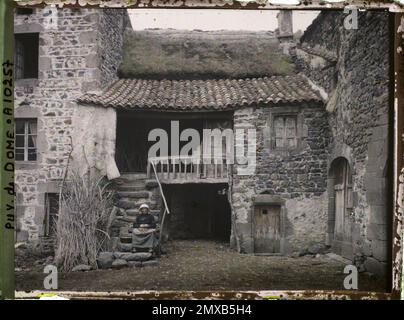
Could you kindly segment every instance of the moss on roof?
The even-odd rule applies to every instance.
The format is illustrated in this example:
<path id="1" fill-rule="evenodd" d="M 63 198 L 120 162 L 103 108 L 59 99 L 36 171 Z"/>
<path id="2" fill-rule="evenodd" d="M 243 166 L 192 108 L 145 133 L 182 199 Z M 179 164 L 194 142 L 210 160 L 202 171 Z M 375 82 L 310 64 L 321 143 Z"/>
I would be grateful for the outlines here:
<path id="1" fill-rule="evenodd" d="M 139 31 L 127 30 L 125 37 L 123 60 L 119 69 L 119 77 L 124 78 L 169 79 L 239 78 L 267 76 L 272 75 L 288 75 L 294 72 L 294 67 L 288 56 L 284 55 L 274 34 L 270 32 L 216 31 L 212 32 L 200 31 L 160 30 L 151 30 Z"/>

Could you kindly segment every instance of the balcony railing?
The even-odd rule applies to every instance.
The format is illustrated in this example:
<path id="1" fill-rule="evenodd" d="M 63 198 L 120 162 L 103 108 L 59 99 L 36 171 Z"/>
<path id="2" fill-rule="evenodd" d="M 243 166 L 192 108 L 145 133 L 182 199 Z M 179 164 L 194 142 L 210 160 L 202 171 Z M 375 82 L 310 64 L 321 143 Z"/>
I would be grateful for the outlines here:
<path id="1" fill-rule="evenodd" d="M 194 156 L 168 156 L 164 157 L 153 157 L 148 159 L 147 176 L 150 177 L 152 170 L 152 166 L 154 166 L 161 183 L 228 183 L 228 176 L 231 172 L 231 164 L 227 163 L 225 158 L 215 159 L 216 158 L 210 159 L 210 164 L 207 159 L 192 157 Z"/>

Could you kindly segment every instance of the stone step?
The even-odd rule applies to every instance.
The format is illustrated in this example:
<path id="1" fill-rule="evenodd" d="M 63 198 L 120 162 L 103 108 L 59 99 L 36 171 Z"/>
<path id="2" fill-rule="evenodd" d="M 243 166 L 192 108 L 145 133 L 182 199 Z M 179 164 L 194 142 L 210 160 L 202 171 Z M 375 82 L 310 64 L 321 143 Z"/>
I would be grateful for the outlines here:
<path id="1" fill-rule="evenodd" d="M 127 218 L 132 217 L 134 217 L 139 214 L 139 212 L 138 208 L 134 209 L 129 209 L 125 210 L 127 215 Z M 160 214 L 160 210 L 155 210 L 151 209 L 151 214 L 155 215 L 153 216 L 158 216 Z"/>
<path id="2" fill-rule="evenodd" d="M 117 184 L 132 183 L 141 183 L 145 184 L 145 183 L 148 178 L 146 175 L 147 174 L 131 174 L 127 175 L 122 175 L 118 178 L 113 181 L 119 183 Z"/>
<path id="3" fill-rule="evenodd" d="M 117 194 L 122 198 L 141 199 L 149 199 L 151 195 L 149 192 L 145 191 L 118 191 Z"/>
<path id="4" fill-rule="evenodd" d="M 158 185 L 157 180 L 149 179 L 145 180 L 141 180 L 125 181 L 121 180 L 119 181 L 115 181 L 115 188 L 119 191 L 143 191 L 152 190 L 158 188 Z"/>
<path id="5" fill-rule="evenodd" d="M 117 206 L 126 210 L 129 209 L 136 209 L 138 210 L 140 205 L 144 203 L 148 204 L 151 210 L 155 209 L 157 205 L 157 203 L 153 201 L 150 201 L 150 199 L 135 199 L 125 198 L 121 198 L 118 202 Z"/>
<path id="6" fill-rule="evenodd" d="M 145 185 L 146 189 L 151 190 L 149 189 L 157 188 L 158 186 L 158 184 L 157 180 L 153 179 L 148 179 L 146 180 L 145 181 Z"/>
<path id="7" fill-rule="evenodd" d="M 114 255 L 115 259 L 122 259 L 128 261 L 146 261 L 152 258 L 152 253 L 144 252 L 134 252 L 130 253 L 124 252 L 114 252 Z"/>
<path id="8" fill-rule="evenodd" d="M 117 220 L 122 221 L 127 223 L 131 223 L 133 224 L 135 222 L 136 218 L 135 216 L 127 216 L 123 217 L 118 217 Z"/>
<path id="9" fill-rule="evenodd" d="M 131 180 L 144 179 L 148 178 L 146 173 L 125 173 L 121 175 L 120 178 L 123 178 Z"/>
<path id="10" fill-rule="evenodd" d="M 145 180 L 136 180 L 130 181 L 122 180 L 118 180 L 114 182 L 115 187 L 118 188 L 133 187 L 142 188 L 144 191 L 146 188 L 146 184 Z"/>
<path id="11" fill-rule="evenodd" d="M 128 223 L 131 223 L 129 222 L 124 222 L 126 221 L 122 220 L 122 217 L 118 217 L 112 222 L 111 227 L 118 228 L 124 227 L 127 226 Z"/>
<path id="12" fill-rule="evenodd" d="M 141 186 L 145 187 L 147 179 L 145 177 L 133 178 L 129 177 L 121 176 L 113 181 L 116 186 L 121 186 L 130 185 L 137 186 Z"/>
<path id="13" fill-rule="evenodd" d="M 124 184 L 116 187 L 118 193 L 122 191 L 144 191 L 146 188 L 146 186 L 142 184 L 143 185 L 131 184 Z"/>

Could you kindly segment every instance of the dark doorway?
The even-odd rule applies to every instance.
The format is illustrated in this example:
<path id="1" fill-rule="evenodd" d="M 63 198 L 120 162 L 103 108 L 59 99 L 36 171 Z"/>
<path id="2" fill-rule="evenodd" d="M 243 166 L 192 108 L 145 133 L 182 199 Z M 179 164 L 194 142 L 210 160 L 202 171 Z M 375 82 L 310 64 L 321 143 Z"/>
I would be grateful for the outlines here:
<path id="1" fill-rule="evenodd" d="M 164 191 L 167 197 L 169 207 L 172 213 L 169 217 L 168 222 L 168 231 L 170 239 L 208 239 L 226 241 L 230 241 L 231 223 L 231 211 L 227 196 L 227 192 L 228 188 L 227 184 L 185 184 L 183 185 L 164 185 Z"/>

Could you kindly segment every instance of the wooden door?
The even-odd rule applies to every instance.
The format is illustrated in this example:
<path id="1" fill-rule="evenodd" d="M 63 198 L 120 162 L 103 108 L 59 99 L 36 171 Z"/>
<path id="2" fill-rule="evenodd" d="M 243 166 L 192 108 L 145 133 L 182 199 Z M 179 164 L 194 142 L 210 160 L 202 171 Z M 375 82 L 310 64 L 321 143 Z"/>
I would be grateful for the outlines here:
<path id="1" fill-rule="evenodd" d="M 264 206 L 256 206 L 254 214 L 254 251 L 257 253 L 280 253 L 280 205 L 266 205 Z"/>
<path id="2" fill-rule="evenodd" d="M 351 216 L 352 210 L 352 186 L 350 182 L 350 176 L 349 167 L 345 164 L 342 169 L 342 179 L 341 183 L 334 186 L 335 194 L 335 227 L 334 234 L 336 240 L 346 242 L 350 242 L 352 238 L 352 220 Z"/>
<path id="3" fill-rule="evenodd" d="M 340 162 L 337 173 L 337 184 L 334 185 L 335 197 L 335 217 L 334 240 L 333 246 L 335 251 L 342 256 L 351 259 L 353 254 L 352 243 L 352 229 L 353 225 L 352 210 L 352 189 L 350 169 L 348 163 L 345 161 L 341 163 Z"/>
<path id="4" fill-rule="evenodd" d="M 335 231 L 334 229 L 335 240 L 342 241 L 344 240 L 345 218 L 345 201 L 344 186 L 341 184 L 339 184 L 334 186 L 335 194 Z"/>

